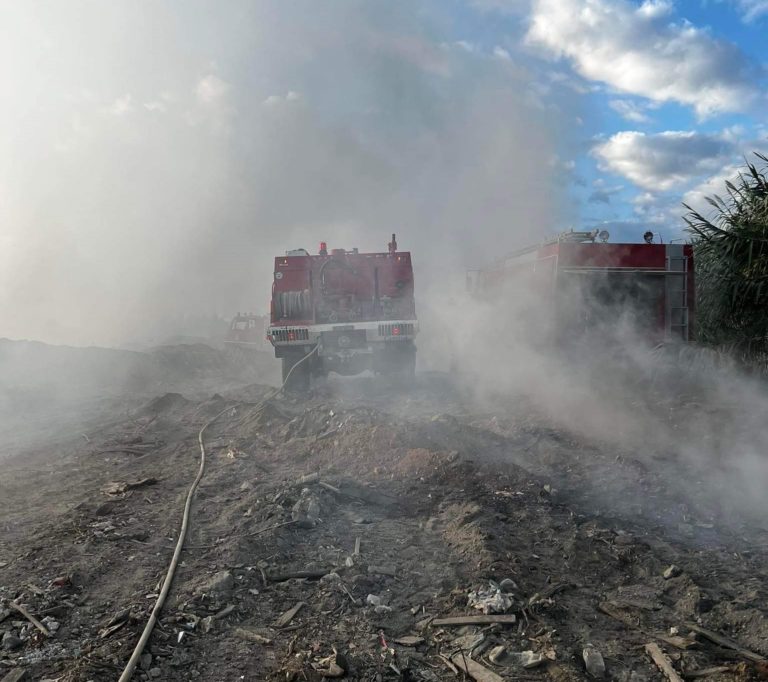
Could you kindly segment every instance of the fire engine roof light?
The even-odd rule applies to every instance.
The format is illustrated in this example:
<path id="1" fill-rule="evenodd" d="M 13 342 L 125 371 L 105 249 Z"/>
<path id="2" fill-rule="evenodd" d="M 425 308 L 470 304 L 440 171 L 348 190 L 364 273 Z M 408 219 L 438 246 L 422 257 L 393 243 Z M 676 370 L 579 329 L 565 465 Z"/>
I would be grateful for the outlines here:
<path id="1" fill-rule="evenodd" d="M 601 242 L 605 243 L 609 240 L 610 236 L 610 234 L 607 230 L 603 230 L 599 232 L 598 238 L 599 238 Z"/>

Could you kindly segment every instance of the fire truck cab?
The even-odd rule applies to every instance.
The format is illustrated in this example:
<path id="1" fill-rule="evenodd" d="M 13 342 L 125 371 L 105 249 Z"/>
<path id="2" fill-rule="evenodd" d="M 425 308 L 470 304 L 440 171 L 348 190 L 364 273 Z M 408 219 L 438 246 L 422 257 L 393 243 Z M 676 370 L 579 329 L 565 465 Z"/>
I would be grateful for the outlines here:
<path id="1" fill-rule="evenodd" d="M 275 257 L 269 327 L 266 335 L 283 367 L 283 379 L 292 390 L 308 389 L 311 376 L 323 376 L 332 371 L 344 375 L 354 375 L 369 370 L 379 373 L 413 374 L 415 370 L 415 339 L 418 329 L 415 306 L 413 272 L 410 252 L 398 250 L 394 233 L 387 252 L 361 253 L 357 250 L 329 249 L 324 241 L 315 255 L 301 249 L 286 252 L 285 256 Z"/>

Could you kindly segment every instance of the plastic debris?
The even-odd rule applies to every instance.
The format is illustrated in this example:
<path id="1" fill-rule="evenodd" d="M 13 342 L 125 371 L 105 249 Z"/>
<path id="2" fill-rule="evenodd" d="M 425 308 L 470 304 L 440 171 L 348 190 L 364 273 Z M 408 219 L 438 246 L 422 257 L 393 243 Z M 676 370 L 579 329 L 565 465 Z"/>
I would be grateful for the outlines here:
<path id="1" fill-rule="evenodd" d="M 583 650 L 583 658 L 587 672 L 594 678 L 604 678 L 606 670 L 604 660 L 600 652 L 591 644 L 589 642 Z"/>
<path id="2" fill-rule="evenodd" d="M 504 593 L 499 585 L 493 581 L 489 581 L 489 587 L 485 589 L 477 589 L 469 593 L 468 598 L 468 603 L 470 607 L 480 610 L 485 614 L 504 613 L 512 606 L 513 600 L 509 595 Z"/>

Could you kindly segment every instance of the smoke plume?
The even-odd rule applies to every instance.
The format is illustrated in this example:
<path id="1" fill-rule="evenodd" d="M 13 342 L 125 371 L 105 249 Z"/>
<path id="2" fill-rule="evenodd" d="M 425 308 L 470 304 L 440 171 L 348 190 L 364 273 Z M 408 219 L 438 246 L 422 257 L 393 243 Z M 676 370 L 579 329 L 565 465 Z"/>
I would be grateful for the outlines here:
<path id="1" fill-rule="evenodd" d="M 438 2 L 350 3 L 335 0 L 323 3 L 237 0 L 214 7 L 205 2 L 59 2 L 0 3 L 0 57 L 8 67 L 0 75 L 0 88 L 9 95 L 0 112 L 0 274 L 0 336 L 76 344 L 118 344 L 155 338 L 165 319 L 180 314 L 232 315 L 237 310 L 265 311 L 268 303 L 273 257 L 290 248 L 314 249 L 321 239 L 333 247 L 384 250 L 391 232 L 398 232 L 401 247 L 413 250 L 420 291 L 445 289 L 463 278 L 463 265 L 482 262 L 491 252 L 550 231 L 562 215 L 564 201 L 555 188 L 564 115 L 558 102 L 541 100 L 535 71 L 524 57 L 469 45 Z"/>

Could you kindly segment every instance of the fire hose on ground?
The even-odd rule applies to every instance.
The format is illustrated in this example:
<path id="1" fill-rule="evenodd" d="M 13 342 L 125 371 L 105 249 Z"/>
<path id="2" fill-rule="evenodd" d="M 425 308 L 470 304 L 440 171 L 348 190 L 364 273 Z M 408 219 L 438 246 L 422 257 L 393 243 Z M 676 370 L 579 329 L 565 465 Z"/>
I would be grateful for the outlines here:
<path id="1" fill-rule="evenodd" d="M 189 526 L 191 504 L 196 490 L 205 473 L 206 457 L 204 438 L 205 431 L 220 417 L 228 411 L 233 409 L 237 404 L 228 406 L 210 419 L 203 425 L 198 434 L 198 441 L 200 449 L 200 460 L 198 472 L 188 491 L 185 501 L 180 531 L 173 555 L 160 591 L 154 606 L 140 638 L 124 670 L 119 678 L 119 682 L 128 682 L 132 677 L 166 600 L 177 569 Z M 319 346 L 315 346 L 312 350 L 295 363 L 291 368 L 281 386 L 270 393 L 256 405 L 255 410 L 262 408 L 267 402 L 277 396 L 285 387 L 295 369 L 317 352 Z"/>

